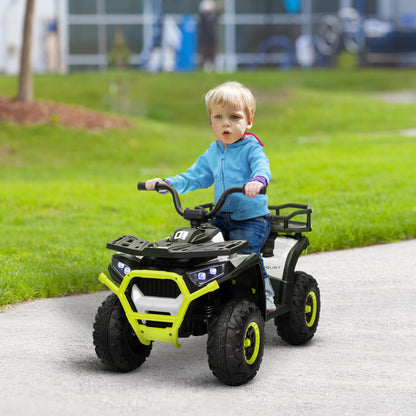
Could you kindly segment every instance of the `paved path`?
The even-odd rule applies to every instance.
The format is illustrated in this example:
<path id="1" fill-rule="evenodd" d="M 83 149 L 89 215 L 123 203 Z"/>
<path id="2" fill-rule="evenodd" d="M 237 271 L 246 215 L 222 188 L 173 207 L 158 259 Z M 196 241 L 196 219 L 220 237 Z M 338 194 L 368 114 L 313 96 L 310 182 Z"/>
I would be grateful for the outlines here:
<path id="1" fill-rule="evenodd" d="M 208 368 L 206 352 L 206 336 L 182 340 L 182 348 L 178 350 L 169 344 L 155 343 L 150 357 L 140 369 L 128 374 L 115 374 L 104 370 L 95 355 L 92 343 L 92 322 L 97 308 L 109 292 L 54 299 L 45 299 L 17 305 L 0 313 L 0 416 L 37 415 L 100 415 L 227 415 L 317 415 L 415 415 L 416 405 L 416 240 L 365 248 L 303 256 L 298 268 L 315 276 L 321 288 L 322 307 L 320 324 L 315 338 L 305 347 L 292 347 L 280 341 L 271 322 L 267 322 L 265 352 L 261 368 L 256 378 L 249 384 L 235 388 L 222 385 L 214 377 Z"/>

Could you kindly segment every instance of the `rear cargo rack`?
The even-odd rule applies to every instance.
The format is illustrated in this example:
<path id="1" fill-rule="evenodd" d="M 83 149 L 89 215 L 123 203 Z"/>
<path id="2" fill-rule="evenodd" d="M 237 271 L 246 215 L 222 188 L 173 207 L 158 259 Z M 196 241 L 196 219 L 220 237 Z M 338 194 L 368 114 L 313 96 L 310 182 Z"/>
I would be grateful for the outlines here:
<path id="1" fill-rule="evenodd" d="M 274 205 L 268 207 L 270 211 L 275 211 L 276 215 L 272 215 L 271 232 L 289 234 L 299 234 L 312 231 L 311 218 L 312 208 L 308 205 L 290 203 L 280 205 Z M 294 209 L 289 215 L 281 215 L 281 211 L 290 209 Z M 306 220 L 303 221 L 300 216 L 306 216 Z M 296 220 L 292 219 L 296 217 Z"/>

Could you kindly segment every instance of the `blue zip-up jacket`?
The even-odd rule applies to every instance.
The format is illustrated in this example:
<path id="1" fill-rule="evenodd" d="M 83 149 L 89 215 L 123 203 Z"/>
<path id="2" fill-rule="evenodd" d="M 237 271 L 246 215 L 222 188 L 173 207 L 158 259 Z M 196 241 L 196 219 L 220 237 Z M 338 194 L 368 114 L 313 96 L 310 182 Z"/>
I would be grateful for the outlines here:
<path id="1" fill-rule="evenodd" d="M 270 184 L 271 174 L 269 161 L 263 150 L 262 146 L 256 138 L 248 134 L 243 139 L 224 147 L 221 141 L 213 142 L 208 148 L 186 172 L 166 179 L 179 193 L 183 194 L 197 189 L 210 187 L 214 183 L 215 185 L 215 204 L 225 190 L 233 186 L 242 186 L 257 176 L 264 176 Z M 233 219 L 238 220 L 244 220 L 268 214 L 268 195 L 258 195 L 254 198 L 250 198 L 242 194 L 232 194 L 227 199 L 221 212 L 230 212 Z"/>

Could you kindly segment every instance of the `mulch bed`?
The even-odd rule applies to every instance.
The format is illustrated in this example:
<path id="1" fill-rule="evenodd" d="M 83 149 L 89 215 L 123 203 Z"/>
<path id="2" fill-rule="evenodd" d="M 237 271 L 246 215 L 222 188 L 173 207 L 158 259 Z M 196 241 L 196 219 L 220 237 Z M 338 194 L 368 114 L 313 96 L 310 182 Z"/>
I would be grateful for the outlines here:
<path id="1" fill-rule="evenodd" d="M 0 121 L 4 121 L 30 125 L 33 124 L 46 124 L 59 125 L 82 129 L 94 130 L 117 129 L 125 129 L 133 126 L 130 122 L 122 118 L 107 115 L 80 107 L 67 105 L 53 102 L 46 102 L 37 100 L 27 103 L 19 102 L 12 98 L 8 97 L 0 96 Z"/>

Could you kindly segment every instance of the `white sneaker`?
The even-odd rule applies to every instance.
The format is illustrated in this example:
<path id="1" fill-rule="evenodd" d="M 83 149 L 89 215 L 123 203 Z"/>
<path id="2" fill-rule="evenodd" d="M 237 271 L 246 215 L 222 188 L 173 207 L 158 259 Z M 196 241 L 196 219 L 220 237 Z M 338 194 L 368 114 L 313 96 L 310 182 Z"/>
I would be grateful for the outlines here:
<path id="1" fill-rule="evenodd" d="M 268 296 L 266 296 L 266 313 L 270 313 L 276 311 L 277 308 L 276 307 L 274 303 L 274 299 L 272 297 Z"/>

